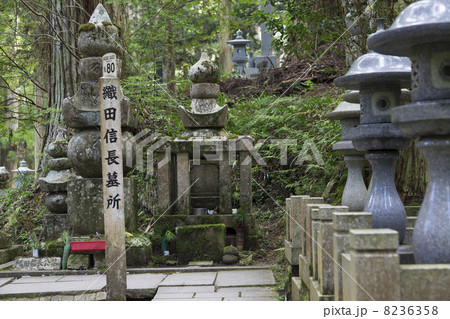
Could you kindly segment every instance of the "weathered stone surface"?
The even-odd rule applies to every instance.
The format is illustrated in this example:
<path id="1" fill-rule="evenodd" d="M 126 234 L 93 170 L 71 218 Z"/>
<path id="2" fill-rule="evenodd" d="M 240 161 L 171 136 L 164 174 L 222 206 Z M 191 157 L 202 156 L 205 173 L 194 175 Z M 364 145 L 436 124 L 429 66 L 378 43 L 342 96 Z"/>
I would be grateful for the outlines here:
<path id="1" fill-rule="evenodd" d="M 47 149 L 47 153 L 51 156 L 55 158 L 61 157 L 65 157 L 67 154 L 67 146 L 68 142 L 63 139 L 59 140 L 57 140 L 53 142 L 49 145 Z"/>
<path id="2" fill-rule="evenodd" d="M 68 182 L 68 195 L 67 199 L 68 209 L 68 221 L 74 234 L 79 235 L 86 235 L 98 233 L 103 234 L 104 230 L 102 178 L 89 178 L 84 179 L 73 179 Z M 124 209 L 126 230 L 131 233 L 135 232 L 137 225 L 137 197 L 136 180 L 129 178 L 124 178 L 124 191 L 125 205 Z"/>
<path id="3" fill-rule="evenodd" d="M 90 257 L 89 255 L 75 254 L 71 254 L 68 259 L 67 263 L 67 267 L 68 269 L 79 270 L 88 269 L 90 265 Z"/>
<path id="4" fill-rule="evenodd" d="M 179 153 L 176 158 L 177 172 L 177 197 L 178 199 L 177 204 L 179 213 L 188 215 L 191 211 L 190 198 L 190 190 L 191 186 L 190 179 L 190 172 L 189 153 Z"/>
<path id="5" fill-rule="evenodd" d="M 183 126 L 187 129 L 198 129 L 203 128 L 216 129 L 220 129 L 224 127 L 227 119 L 228 113 L 228 106 L 220 107 L 216 107 L 216 100 L 214 99 L 211 105 L 206 106 L 203 104 L 199 105 L 200 102 L 196 102 L 195 107 L 205 108 L 210 111 L 203 113 L 195 113 L 187 109 L 182 106 L 179 107 L 179 114 L 183 123 Z M 219 135 L 217 134 L 213 134 L 208 136 Z"/>
<path id="6" fill-rule="evenodd" d="M 53 193 L 60 192 L 65 192 L 67 189 L 67 183 L 74 175 L 70 170 L 66 170 L 60 171 L 53 170 L 48 173 L 46 177 L 42 178 L 39 178 L 39 184 L 42 191 L 47 192 Z"/>
<path id="7" fill-rule="evenodd" d="M 342 254 L 350 251 L 349 238 L 349 229 L 368 229 L 372 228 L 372 218 L 370 213 L 363 213 L 365 212 L 358 213 L 354 212 L 350 213 L 344 212 L 335 212 L 333 215 L 333 226 L 335 231 L 333 235 L 333 257 L 336 262 L 333 263 L 334 272 L 334 287 L 335 285 L 334 293 L 336 302 L 343 299 L 342 277 L 346 275 L 342 273 Z"/>
<path id="8" fill-rule="evenodd" d="M 63 102 L 63 113 L 67 126 L 80 129 L 93 128 L 98 128 L 100 125 L 100 114 L 98 106 L 99 104 L 98 82 L 82 82 L 80 85 L 80 89 L 73 98 L 66 98 Z M 131 108 L 129 99 L 127 97 L 123 97 L 121 101 L 121 117 L 122 127 L 126 129 L 135 129 L 137 124 L 137 119 L 135 114 Z"/>
<path id="9" fill-rule="evenodd" d="M 225 235 L 225 224 L 214 224 L 212 225 L 204 225 L 184 226 L 178 227 L 176 245 L 177 254 L 179 262 L 184 263 L 195 260 L 212 260 L 216 262 L 222 261 L 222 255 L 226 240 Z"/>
<path id="10" fill-rule="evenodd" d="M 310 287 L 310 300 L 313 301 L 331 301 L 335 298 L 334 297 L 333 295 L 325 295 L 320 292 L 319 281 L 315 280 L 311 280 Z"/>
<path id="11" fill-rule="evenodd" d="M 301 247 L 294 247 L 292 243 L 286 240 L 285 241 L 285 257 L 291 266 L 295 266 L 299 264 L 299 262 L 298 257 L 301 252 Z"/>
<path id="12" fill-rule="evenodd" d="M 151 258 L 152 252 L 152 245 L 149 239 L 144 236 L 134 236 L 126 238 L 126 262 L 127 266 L 147 266 Z"/>
<path id="13" fill-rule="evenodd" d="M 239 261 L 239 257 L 234 255 L 229 254 L 225 254 L 223 257 L 223 263 L 229 265 L 237 263 Z"/>
<path id="14" fill-rule="evenodd" d="M 219 79 L 219 71 L 217 67 L 209 59 L 207 53 L 203 52 L 200 59 L 197 63 L 193 65 L 189 71 L 189 77 L 192 82 L 197 83 L 217 83 Z"/>
<path id="15" fill-rule="evenodd" d="M 207 99 L 211 98 L 214 99 L 218 97 L 220 93 L 220 87 L 218 84 L 212 83 L 202 83 L 198 84 L 195 84 L 191 85 L 190 92 L 191 98 L 196 99 Z"/>
<path id="16" fill-rule="evenodd" d="M 43 270 L 59 270 L 61 267 L 61 257 L 52 257 L 34 258 L 24 257 L 22 258 L 17 258 L 14 263 L 13 270 L 18 271 Z"/>
<path id="17" fill-rule="evenodd" d="M 63 214 L 67 213 L 67 202 L 66 204 L 67 194 L 65 193 L 52 193 L 46 197 L 45 202 L 46 207 L 53 213 L 56 214 Z"/>
<path id="18" fill-rule="evenodd" d="M 78 47 L 80 52 L 83 57 L 100 57 L 107 53 L 115 53 L 119 56 L 121 54 L 119 44 L 120 42 L 119 31 L 117 27 L 113 25 L 95 24 L 93 28 L 81 28 L 84 26 L 82 25 L 79 30 L 78 43 Z"/>
<path id="19" fill-rule="evenodd" d="M 399 267 L 400 263 L 399 256 L 395 253 L 398 246 L 398 232 L 388 229 L 375 229 L 371 230 L 366 229 L 362 230 L 350 230 L 350 270 L 349 274 L 352 279 L 350 291 L 350 299 L 355 301 L 382 300 L 400 300 L 400 274 Z"/>
<path id="20" fill-rule="evenodd" d="M 43 221 L 45 232 L 45 236 L 46 240 L 51 240 L 58 239 L 61 235 L 61 233 L 65 230 L 67 230 L 67 218 L 68 218 L 66 214 L 48 214 L 43 216 Z M 67 213 L 67 209 L 66 207 L 66 211 Z"/>
<path id="21" fill-rule="evenodd" d="M 351 229 L 357 229 L 372 228 L 371 214 L 366 212 L 333 212 L 333 221 L 334 229 L 339 232 L 347 232 Z"/>
<path id="22" fill-rule="evenodd" d="M 3 264 L 13 260 L 18 256 L 22 256 L 23 254 L 23 246 L 21 245 L 12 245 L 11 247 L 3 249 L 0 249 L 0 264 Z"/>
<path id="23" fill-rule="evenodd" d="M 101 167 L 101 145 L 100 141 L 101 139 L 99 130 L 84 130 L 76 133 L 69 142 L 68 153 L 68 157 L 72 166 L 78 175 L 88 178 L 92 178 L 101 177 L 102 168 Z M 123 147 L 123 151 L 126 155 L 125 144 L 126 140 L 131 137 L 131 133 L 125 131 L 122 133 Z M 124 175 L 131 169 L 124 164 Z"/>
<path id="24" fill-rule="evenodd" d="M 239 252 L 237 248 L 233 246 L 226 246 L 223 250 L 223 254 L 226 255 L 233 255 L 238 256 L 239 254 Z"/>
<path id="25" fill-rule="evenodd" d="M 450 284 L 450 265 L 442 264 L 437 264 L 433 265 L 400 265 L 401 300 L 416 301 L 450 301 L 450 296 L 448 292 Z"/>
<path id="26" fill-rule="evenodd" d="M 65 157 L 63 157 L 59 158 L 49 159 L 48 164 L 50 169 L 53 170 L 60 171 L 70 169 L 71 167 L 69 160 Z"/>
<path id="27" fill-rule="evenodd" d="M 359 250 L 363 251 L 368 250 L 395 250 L 399 247 L 398 240 L 398 234 L 395 230 L 387 229 L 351 229 L 350 232 L 350 247 L 355 250 Z"/>

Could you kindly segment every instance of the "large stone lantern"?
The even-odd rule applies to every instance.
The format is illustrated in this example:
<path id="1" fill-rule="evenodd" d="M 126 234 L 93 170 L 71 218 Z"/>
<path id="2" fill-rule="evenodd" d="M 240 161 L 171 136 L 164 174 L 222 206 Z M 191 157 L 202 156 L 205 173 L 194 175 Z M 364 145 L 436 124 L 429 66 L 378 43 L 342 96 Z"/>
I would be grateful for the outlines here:
<path id="1" fill-rule="evenodd" d="M 356 150 L 350 138 L 350 131 L 359 124 L 360 118 L 359 91 L 350 91 L 344 95 L 344 101 L 332 112 L 327 114 L 327 118 L 340 121 L 342 128 L 342 133 L 341 140 L 333 145 L 333 150 L 339 151 L 343 156 L 348 168 L 348 176 L 342 198 L 342 205 L 349 207 L 349 211 L 363 211 L 367 196 L 367 188 L 364 182 L 362 172 L 362 168 L 364 164 L 364 152 Z"/>
<path id="2" fill-rule="evenodd" d="M 398 154 L 399 149 L 406 148 L 411 141 L 399 131 L 390 121 L 393 108 L 401 104 L 401 87 L 409 87 L 410 70 L 410 62 L 408 58 L 399 57 L 369 52 L 356 60 L 347 74 L 335 80 L 336 85 L 347 89 L 360 91 L 361 116 L 360 125 L 350 131 L 350 139 L 357 150 L 366 151 L 366 156 L 373 170 L 372 180 L 364 210 L 372 214 L 374 228 L 390 228 L 398 231 L 400 242 L 404 239 L 406 228 L 406 215 L 405 210 L 395 187 L 394 178 L 394 167 Z"/>
<path id="3" fill-rule="evenodd" d="M 244 73 L 244 67 L 247 62 L 248 62 L 248 58 L 246 54 L 246 47 L 252 42 L 249 40 L 247 40 L 242 37 L 242 31 L 238 29 L 237 33 L 237 37 L 233 40 L 227 41 L 227 44 L 232 46 L 233 48 L 233 55 L 231 60 L 235 63 L 237 67 L 237 71 L 240 75 Z"/>
<path id="4" fill-rule="evenodd" d="M 425 157 L 429 171 L 429 182 L 414 230 L 413 237 L 413 246 L 416 263 L 450 263 L 450 2 L 445 0 L 424 0 L 412 4 L 403 11 L 388 30 L 372 35 L 369 39 L 369 46 L 376 51 L 384 53 L 410 57 L 412 64 L 411 84 L 412 88 L 412 103 L 394 109 L 392 116 L 392 122 L 406 135 L 412 138 L 420 138 L 417 145 Z"/>

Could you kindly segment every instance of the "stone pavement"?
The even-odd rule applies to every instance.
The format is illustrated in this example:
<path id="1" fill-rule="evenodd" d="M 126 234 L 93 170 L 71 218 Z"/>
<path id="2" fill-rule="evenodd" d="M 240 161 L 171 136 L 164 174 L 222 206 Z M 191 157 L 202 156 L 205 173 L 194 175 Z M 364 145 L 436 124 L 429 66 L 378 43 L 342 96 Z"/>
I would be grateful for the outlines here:
<path id="1" fill-rule="evenodd" d="M 275 282 L 271 269 L 264 269 L 214 270 L 211 266 L 207 270 L 191 272 L 147 273 L 127 274 L 127 300 L 181 301 L 198 301 L 202 300 L 219 301 L 278 301 L 278 294 L 274 291 Z M 29 276 L 0 278 L 0 300 L 69 301 L 91 301 L 106 300 L 106 275 L 47 275 L 45 276 Z"/>

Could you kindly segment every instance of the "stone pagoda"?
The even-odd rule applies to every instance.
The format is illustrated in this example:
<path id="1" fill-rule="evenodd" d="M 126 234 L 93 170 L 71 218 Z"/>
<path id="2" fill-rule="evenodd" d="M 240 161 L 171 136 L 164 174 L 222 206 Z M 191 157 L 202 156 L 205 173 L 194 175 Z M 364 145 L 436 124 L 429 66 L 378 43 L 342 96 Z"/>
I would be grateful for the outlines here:
<path id="1" fill-rule="evenodd" d="M 181 227 L 189 227 L 200 224 L 212 226 L 217 224 L 224 225 L 223 229 L 218 231 L 220 237 L 227 235 L 227 244 L 233 244 L 233 237 L 236 233 L 232 218 L 232 208 L 238 208 L 250 214 L 252 210 L 252 194 L 251 159 L 252 139 L 248 136 L 241 136 L 235 139 L 230 139 L 224 128 L 226 123 L 228 112 L 228 106 L 218 106 L 217 101 L 220 92 L 218 83 L 219 79 L 219 70 L 209 59 L 205 52 L 200 59 L 189 71 L 189 77 L 193 84 L 190 90 L 192 100 L 191 105 L 187 108 L 180 106 L 179 113 L 186 131 L 181 137 L 168 141 L 156 151 L 158 163 L 157 185 L 158 189 L 158 211 L 155 217 L 159 221 L 155 226 L 155 232 L 163 233 L 167 230 L 175 231 L 176 227 L 186 233 Z M 239 164 L 239 207 L 232 207 L 232 166 L 235 161 Z M 182 262 L 202 257 L 194 254 L 187 253 L 181 248 L 183 239 L 177 234 L 177 253 Z M 248 225 L 247 240 L 247 245 L 251 245 L 251 239 L 254 234 L 254 229 Z M 215 247 L 213 251 L 218 251 L 219 247 Z"/>
<path id="2" fill-rule="evenodd" d="M 80 65 L 81 82 L 75 95 L 64 100 L 63 105 L 63 112 L 66 125 L 71 128 L 76 129 L 76 132 L 68 143 L 67 156 L 76 176 L 67 182 L 67 201 L 68 229 L 75 235 L 104 234 L 101 154 L 99 80 L 102 75 L 102 56 L 107 53 L 114 53 L 120 56 L 120 35 L 119 28 L 112 23 L 104 7 L 99 3 L 88 23 L 79 27 L 78 47 L 81 56 Z M 129 178 L 124 178 L 125 212 L 126 225 L 127 231 L 132 232 L 136 227 L 137 198 L 135 182 Z M 130 138 L 136 126 L 136 122 L 132 115 L 128 98 L 124 97 L 121 101 L 123 140 Z M 128 169 L 124 167 L 124 173 Z M 120 77 L 120 66 L 118 73 Z"/>

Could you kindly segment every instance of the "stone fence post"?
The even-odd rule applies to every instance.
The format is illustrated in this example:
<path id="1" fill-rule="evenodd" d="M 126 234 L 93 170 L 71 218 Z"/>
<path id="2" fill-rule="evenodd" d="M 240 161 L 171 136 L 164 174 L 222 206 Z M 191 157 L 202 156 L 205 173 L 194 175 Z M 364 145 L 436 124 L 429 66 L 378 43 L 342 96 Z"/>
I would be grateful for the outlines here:
<path id="1" fill-rule="evenodd" d="M 350 255 L 349 276 L 350 274 L 349 287 L 343 287 L 343 289 L 350 289 L 349 299 L 353 301 L 379 301 L 384 300 L 395 301 L 400 300 L 400 263 L 399 256 L 396 252 L 399 245 L 399 239 L 397 231 L 389 229 L 351 229 L 349 238 L 351 250 Z"/>
<path id="2" fill-rule="evenodd" d="M 333 226 L 334 230 L 333 239 L 333 253 L 334 265 L 333 269 L 334 277 L 334 295 L 335 301 L 343 301 L 342 280 L 342 253 L 346 253 L 350 250 L 349 241 L 349 231 L 352 229 L 372 229 L 372 219 L 370 213 L 360 212 L 333 212 Z"/>

